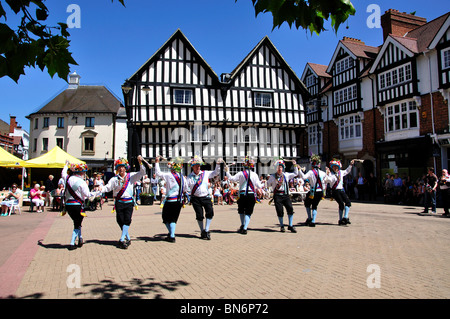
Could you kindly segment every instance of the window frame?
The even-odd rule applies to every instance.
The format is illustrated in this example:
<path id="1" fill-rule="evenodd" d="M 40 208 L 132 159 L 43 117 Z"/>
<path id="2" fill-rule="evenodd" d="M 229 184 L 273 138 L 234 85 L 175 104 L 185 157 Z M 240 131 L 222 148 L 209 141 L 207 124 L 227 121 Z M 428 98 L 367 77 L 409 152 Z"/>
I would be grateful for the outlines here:
<path id="1" fill-rule="evenodd" d="M 172 96 L 173 98 L 173 104 L 176 105 L 193 105 L 194 90 L 192 89 L 179 88 L 175 88 L 174 87 Z M 183 92 L 183 100 L 182 102 L 178 102 L 177 97 L 177 92 Z M 188 102 L 186 102 L 186 92 L 189 92 L 190 94 L 190 98 Z"/>
<path id="2" fill-rule="evenodd" d="M 407 63 L 388 70 L 379 74 L 378 79 L 379 90 L 385 90 L 408 82 L 412 80 L 412 70 L 411 63 Z"/>
<path id="3" fill-rule="evenodd" d="M 88 128 L 95 128 L 95 117 L 86 117 L 85 120 L 85 127 Z"/>
<path id="4" fill-rule="evenodd" d="M 254 107 L 263 108 L 273 108 L 273 92 L 259 91 L 253 91 L 253 103 Z M 269 105 L 265 105 L 264 100 L 268 101 L 267 100 L 267 97 L 269 97 Z M 257 101 L 260 100 L 260 102 Z"/>
<path id="5" fill-rule="evenodd" d="M 57 117 L 57 128 L 59 129 L 64 128 L 64 117 Z"/>
<path id="6" fill-rule="evenodd" d="M 450 68 L 450 47 L 448 48 L 446 48 L 441 51 L 441 60 L 442 70 L 445 70 Z M 448 59 L 447 62 L 448 63 L 446 66 L 446 58 Z M 447 54 L 447 58 L 446 56 Z"/>
<path id="7" fill-rule="evenodd" d="M 402 131 L 414 130 L 419 129 L 419 111 L 416 102 L 413 100 L 409 100 L 405 101 L 399 102 L 392 104 L 386 105 L 384 114 L 385 120 L 385 133 L 392 133 Z M 414 126 L 411 125 L 415 122 Z"/>
<path id="8" fill-rule="evenodd" d="M 343 117 L 342 116 L 339 120 L 339 140 L 343 141 L 345 140 L 349 140 L 362 138 L 363 134 L 361 118 L 359 114 L 352 114 L 354 115 L 350 115 Z"/>

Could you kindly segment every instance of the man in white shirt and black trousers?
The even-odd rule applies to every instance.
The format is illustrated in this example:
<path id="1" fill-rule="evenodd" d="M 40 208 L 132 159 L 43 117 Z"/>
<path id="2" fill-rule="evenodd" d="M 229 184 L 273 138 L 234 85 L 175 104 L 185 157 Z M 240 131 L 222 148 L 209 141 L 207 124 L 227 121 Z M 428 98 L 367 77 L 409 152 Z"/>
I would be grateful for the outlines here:
<path id="1" fill-rule="evenodd" d="M 182 170 L 183 164 L 181 159 L 175 159 L 175 161 L 169 162 L 168 165 L 171 171 L 167 173 L 162 172 L 159 165 L 160 159 L 158 156 L 155 161 L 155 173 L 157 177 L 164 179 L 166 183 L 167 193 L 163 203 L 162 218 L 163 222 L 166 226 L 169 232 L 166 241 L 173 243 L 175 243 L 175 231 L 180 212 L 184 204 L 184 196 L 188 186 L 186 179 L 182 174 Z"/>
<path id="2" fill-rule="evenodd" d="M 239 189 L 238 212 L 240 216 L 241 224 L 238 233 L 246 235 L 251 216 L 253 212 L 256 201 L 257 195 L 261 193 L 262 186 L 259 179 L 258 175 L 250 170 L 254 167 L 254 160 L 247 156 L 244 160 L 243 167 L 244 165 L 244 170 L 238 173 L 233 176 L 230 175 L 227 166 L 225 169 L 227 178 L 232 182 L 239 182 Z"/>
<path id="3" fill-rule="evenodd" d="M 105 193 L 113 191 L 113 196 L 115 199 L 113 213 L 116 212 L 116 221 L 122 231 L 121 237 L 118 243 L 118 247 L 122 249 L 127 249 L 131 242 L 129 234 L 129 229 L 132 219 L 133 210 L 136 205 L 133 195 L 133 184 L 138 181 L 146 174 L 146 170 L 142 162 L 143 158 L 140 154 L 137 158 L 139 163 L 140 171 L 131 173 L 129 172 L 130 166 L 125 158 L 120 158 L 116 160 L 114 164 L 117 175 L 110 179 L 107 185 L 102 188 L 102 192 Z"/>
<path id="4" fill-rule="evenodd" d="M 187 176 L 188 186 L 190 189 L 190 202 L 192 205 L 196 214 L 196 219 L 200 229 L 201 235 L 199 238 L 209 240 L 211 239 L 209 228 L 213 217 L 214 216 L 213 205 L 208 188 L 209 179 L 219 176 L 220 172 L 220 163 L 224 161 L 220 159 L 216 162 L 216 167 L 214 171 L 202 171 L 200 166 L 205 164 L 199 156 L 195 155 L 193 159 L 189 161 L 190 164 L 193 171 Z M 203 221 L 206 217 L 205 225 L 203 225 Z"/>
<path id="5" fill-rule="evenodd" d="M 326 171 L 328 178 L 328 182 L 330 183 L 333 197 L 338 204 L 338 210 L 339 218 L 338 225 L 344 225 L 351 224 L 348 216 L 351 205 L 351 202 L 348 196 L 345 192 L 343 185 L 343 178 L 350 173 L 352 168 L 354 164 L 354 160 L 351 161 L 350 164 L 346 170 L 342 170 L 342 165 L 340 161 L 334 158 L 330 163 L 331 171 L 327 166 Z"/>
<path id="6" fill-rule="evenodd" d="M 280 226 L 280 231 L 285 232 L 284 224 L 283 220 L 284 218 L 284 214 L 283 207 L 285 207 L 287 212 L 288 218 L 288 228 L 291 232 L 296 233 L 297 232 L 293 224 L 293 217 L 294 211 L 291 199 L 289 193 L 289 181 L 294 178 L 298 175 L 298 169 L 295 161 L 292 161 L 294 165 L 294 173 L 288 173 L 283 171 L 285 168 L 285 161 L 282 159 L 280 159 L 275 162 L 275 164 L 277 171 L 276 173 L 271 175 L 267 183 L 270 188 L 271 186 L 273 193 L 273 198 L 277 215 L 279 220 Z"/>

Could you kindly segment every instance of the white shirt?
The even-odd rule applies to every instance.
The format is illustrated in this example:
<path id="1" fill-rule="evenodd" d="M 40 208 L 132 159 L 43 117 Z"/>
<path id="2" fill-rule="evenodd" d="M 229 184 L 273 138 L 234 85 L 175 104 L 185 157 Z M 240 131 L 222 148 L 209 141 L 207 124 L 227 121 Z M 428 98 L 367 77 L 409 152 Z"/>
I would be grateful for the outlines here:
<path id="1" fill-rule="evenodd" d="M 317 182 L 317 188 L 316 185 L 317 180 L 315 174 L 312 169 L 305 174 L 300 170 L 299 171 L 299 177 L 300 177 L 304 180 L 308 179 L 310 183 L 311 187 L 311 190 L 318 191 L 325 191 L 325 183 L 328 182 L 328 178 L 325 172 L 322 171 L 318 169 L 315 169 L 318 174 L 320 180 L 323 188 L 320 188 L 320 186 Z"/>
<path id="2" fill-rule="evenodd" d="M 83 201 L 90 197 L 90 193 L 89 188 L 85 180 L 78 175 L 77 174 L 73 174 L 73 175 L 69 177 L 68 184 L 79 198 Z M 68 166 L 66 165 L 63 169 L 61 175 L 65 182 L 69 174 L 67 174 Z M 65 198 L 66 202 L 69 200 L 74 200 L 73 195 L 72 197 L 68 189 L 66 189 L 65 194 Z M 67 185 L 64 187 L 67 188 Z"/>
<path id="3" fill-rule="evenodd" d="M 155 173 L 157 177 L 164 179 L 166 183 L 167 191 L 166 198 L 168 202 L 175 201 L 177 201 L 177 199 L 169 200 L 168 198 L 172 197 L 176 197 L 178 198 L 180 193 L 180 189 L 179 184 L 171 172 L 169 173 L 165 173 L 160 170 L 160 168 L 159 163 L 155 163 Z M 180 173 L 175 172 L 181 180 L 182 182 L 182 191 L 183 193 L 187 191 L 188 187 L 187 179 Z"/>
<path id="4" fill-rule="evenodd" d="M 191 192 L 191 196 L 201 197 L 210 196 L 210 193 L 208 187 L 208 183 L 209 179 L 219 175 L 220 171 L 220 165 L 216 165 L 216 169 L 213 171 L 201 171 L 201 169 L 198 175 L 197 175 L 193 172 L 190 173 L 187 178 L 188 186 Z M 192 190 L 195 184 L 196 184 L 200 177 L 201 173 L 203 173 L 203 179 L 201 184 L 197 189 L 194 194 L 192 194 Z"/>
<path id="5" fill-rule="evenodd" d="M 128 173 L 126 173 L 124 177 L 117 175 L 111 178 L 107 184 L 107 185 L 102 187 L 102 193 L 106 193 L 112 191 L 115 198 L 116 196 L 122 188 L 125 182 L 125 179 Z M 126 189 L 123 193 L 121 197 L 123 199 L 128 199 L 133 197 L 133 187 L 134 183 L 140 180 L 146 173 L 145 167 L 141 163 L 139 172 L 130 173 L 130 179 L 128 185 Z"/>
<path id="6" fill-rule="evenodd" d="M 334 173 L 334 171 L 331 171 L 329 175 L 327 175 L 327 180 L 329 184 L 330 182 L 331 187 L 333 188 L 338 179 L 338 174 L 340 174 L 340 179 L 338 184 L 335 189 L 336 189 L 340 190 L 344 188 L 343 185 L 343 177 L 349 174 L 352 168 L 352 165 L 348 165 L 350 166 L 345 170 L 339 170 L 338 173 Z"/>
<path id="7" fill-rule="evenodd" d="M 283 172 L 282 173 L 283 177 L 283 181 L 277 191 L 279 192 L 283 192 L 287 194 L 289 189 L 289 181 L 294 178 L 298 175 L 298 169 L 295 165 L 294 171 L 293 173 Z M 277 173 L 273 174 L 271 174 L 268 181 L 267 182 L 267 186 L 271 188 L 273 192 L 276 189 L 278 182 L 281 177 L 282 176 Z"/>
<path id="8" fill-rule="evenodd" d="M 239 182 L 239 191 L 241 192 L 245 192 L 247 187 L 247 179 L 244 174 L 242 170 L 241 172 L 239 172 L 233 176 L 230 175 L 229 172 L 226 172 L 226 175 L 231 182 Z M 249 170 L 246 170 L 251 173 L 250 174 L 250 179 L 254 187 L 255 191 L 262 188 L 258 175 L 254 172 Z M 250 186 L 248 188 L 248 193 L 253 193 L 253 192 Z"/>

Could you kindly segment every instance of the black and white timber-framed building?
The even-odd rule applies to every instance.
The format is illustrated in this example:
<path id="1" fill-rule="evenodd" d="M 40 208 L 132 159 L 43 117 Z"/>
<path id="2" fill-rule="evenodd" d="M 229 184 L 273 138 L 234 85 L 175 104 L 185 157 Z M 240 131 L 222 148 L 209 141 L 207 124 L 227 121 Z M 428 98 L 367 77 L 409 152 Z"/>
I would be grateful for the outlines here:
<path id="1" fill-rule="evenodd" d="M 210 165 L 221 156 L 228 163 L 241 163 L 246 155 L 254 156 L 256 162 L 255 170 L 262 175 L 271 171 L 267 167 L 276 156 L 296 159 L 299 155 L 299 134 L 305 127 L 305 113 L 303 101 L 308 98 L 309 94 L 304 85 L 285 61 L 268 37 L 264 37 L 232 72 L 221 74 L 220 78 L 197 51 L 181 31 L 177 30 L 156 53 L 125 82 L 123 87 L 128 123 L 128 157 L 132 159 L 140 154 L 145 158 L 153 158 L 159 155 L 168 158 L 182 157 L 186 162 L 195 155 L 199 155 Z M 229 168 L 233 170 L 241 169 L 239 164 Z"/>

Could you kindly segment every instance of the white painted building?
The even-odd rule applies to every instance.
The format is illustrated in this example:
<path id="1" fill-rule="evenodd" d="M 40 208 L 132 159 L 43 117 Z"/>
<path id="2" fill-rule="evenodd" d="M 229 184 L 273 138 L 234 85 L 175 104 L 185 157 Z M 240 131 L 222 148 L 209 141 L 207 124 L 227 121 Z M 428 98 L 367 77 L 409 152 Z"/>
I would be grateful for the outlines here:
<path id="1" fill-rule="evenodd" d="M 29 158 L 35 158 L 58 146 L 70 154 L 86 162 L 90 168 L 97 170 L 101 168 L 106 168 L 111 172 L 114 159 L 120 157 L 126 157 L 127 143 L 127 131 L 125 110 L 120 100 L 104 86 L 80 85 L 80 76 L 74 72 L 70 76 L 68 88 L 59 94 L 36 112 L 26 116 L 30 121 L 30 141 Z"/>

